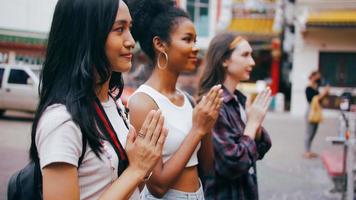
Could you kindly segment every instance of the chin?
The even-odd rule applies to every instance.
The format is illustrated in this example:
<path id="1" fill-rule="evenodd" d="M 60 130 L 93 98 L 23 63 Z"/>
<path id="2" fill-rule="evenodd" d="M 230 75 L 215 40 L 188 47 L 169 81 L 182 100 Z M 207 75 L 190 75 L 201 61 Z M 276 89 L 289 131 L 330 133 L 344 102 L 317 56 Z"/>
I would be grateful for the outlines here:
<path id="1" fill-rule="evenodd" d="M 128 72 L 131 68 L 132 64 L 131 66 L 131 63 L 129 63 L 121 64 L 123 63 L 119 64 L 118 63 L 117 67 L 114 68 L 113 71 L 120 72 L 125 73 L 123 72 Z"/>
<path id="2" fill-rule="evenodd" d="M 243 77 L 245 78 L 242 78 L 242 81 L 248 81 L 250 79 L 250 75 L 246 75 L 246 76 Z"/>
<path id="3" fill-rule="evenodd" d="M 191 66 L 187 66 L 185 71 L 190 72 L 194 72 L 197 68 L 197 66 L 193 65 L 189 65 Z"/>

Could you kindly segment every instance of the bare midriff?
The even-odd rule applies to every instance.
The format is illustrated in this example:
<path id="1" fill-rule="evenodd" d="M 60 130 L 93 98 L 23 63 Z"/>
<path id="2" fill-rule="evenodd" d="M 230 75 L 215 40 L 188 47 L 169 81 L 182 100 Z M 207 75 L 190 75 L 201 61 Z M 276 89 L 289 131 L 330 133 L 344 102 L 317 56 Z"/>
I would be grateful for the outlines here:
<path id="1" fill-rule="evenodd" d="M 181 191 L 186 192 L 197 192 L 200 187 L 200 185 L 198 173 L 197 166 L 194 166 L 190 167 L 186 167 L 175 183 L 173 184 L 172 189 Z"/>

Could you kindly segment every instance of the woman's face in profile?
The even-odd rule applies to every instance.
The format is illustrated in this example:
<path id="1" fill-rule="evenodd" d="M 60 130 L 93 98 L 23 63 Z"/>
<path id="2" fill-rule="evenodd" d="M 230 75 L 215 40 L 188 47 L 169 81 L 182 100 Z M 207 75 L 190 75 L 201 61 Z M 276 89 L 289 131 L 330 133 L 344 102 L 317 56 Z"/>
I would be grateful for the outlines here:
<path id="1" fill-rule="evenodd" d="M 231 76 L 234 80 L 241 81 L 249 80 L 251 71 L 252 71 L 252 68 L 255 64 L 254 60 L 252 57 L 252 49 L 250 45 L 246 40 L 242 40 L 237 46 L 232 53 L 229 59 L 227 59 L 224 63 L 225 67 L 226 65 L 227 71 L 226 69 L 227 76 Z"/>
<path id="2" fill-rule="evenodd" d="M 198 55 L 199 49 L 196 45 L 196 38 L 197 36 L 194 24 L 190 19 L 183 18 L 179 22 L 174 28 L 170 36 L 171 37 L 171 41 L 169 45 L 168 53 L 169 61 L 169 66 L 170 66 L 180 72 L 186 71 L 187 72 L 193 71 L 196 69 L 198 62 Z"/>
<path id="3" fill-rule="evenodd" d="M 135 42 L 131 34 L 130 29 L 132 25 L 132 21 L 130 13 L 128 8 L 126 4 L 121 0 L 119 2 L 119 6 L 115 21 L 109 34 L 108 35 L 105 45 L 106 55 L 112 67 L 112 70 L 118 72 L 126 72 L 130 70 L 132 63 L 131 64 L 132 56 L 132 50 L 135 46 Z"/>

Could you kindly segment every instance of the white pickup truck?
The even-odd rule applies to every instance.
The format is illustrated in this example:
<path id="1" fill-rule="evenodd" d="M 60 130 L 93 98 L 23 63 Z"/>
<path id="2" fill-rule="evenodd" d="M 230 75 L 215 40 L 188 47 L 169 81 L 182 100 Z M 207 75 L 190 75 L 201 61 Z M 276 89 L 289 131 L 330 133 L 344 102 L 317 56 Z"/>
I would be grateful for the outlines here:
<path id="1" fill-rule="evenodd" d="M 38 93 L 39 77 L 40 72 L 41 68 L 40 66 L 22 65 L 0 64 L 0 116 L 3 115 L 6 110 L 16 110 L 20 111 L 33 112 L 36 110 L 39 99 Z"/>

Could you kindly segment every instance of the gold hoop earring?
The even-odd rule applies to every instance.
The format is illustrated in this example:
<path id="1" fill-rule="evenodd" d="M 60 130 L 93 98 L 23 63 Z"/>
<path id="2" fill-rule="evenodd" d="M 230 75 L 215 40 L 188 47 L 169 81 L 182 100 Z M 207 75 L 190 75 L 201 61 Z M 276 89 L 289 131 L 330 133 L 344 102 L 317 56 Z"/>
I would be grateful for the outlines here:
<path id="1" fill-rule="evenodd" d="M 166 52 L 161 52 L 158 54 L 157 61 L 157 65 L 159 69 L 163 70 L 167 68 L 168 62 L 168 56 Z M 160 55 L 163 54 L 165 58 L 166 62 L 164 67 L 161 66 L 160 61 Z"/>

